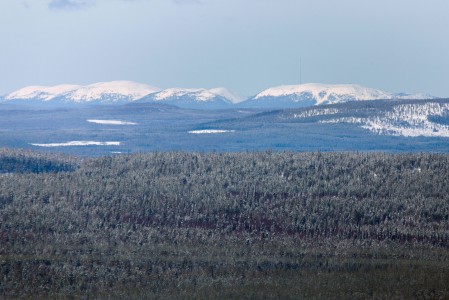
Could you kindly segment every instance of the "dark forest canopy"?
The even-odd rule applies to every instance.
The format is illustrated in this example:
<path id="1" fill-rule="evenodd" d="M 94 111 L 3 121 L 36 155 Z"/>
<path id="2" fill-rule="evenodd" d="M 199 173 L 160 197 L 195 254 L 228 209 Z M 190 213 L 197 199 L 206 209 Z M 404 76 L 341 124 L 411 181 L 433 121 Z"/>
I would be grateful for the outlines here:
<path id="1" fill-rule="evenodd" d="M 64 154 L 50 154 L 42 152 L 36 152 L 28 150 L 18 150 L 14 149 L 0 148 L 0 173 L 43 173 L 67 171 L 74 171 L 79 160 Z"/>
<path id="2" fill-rule="evenodd" d="M 280 297 L 394 297 L 395 289 L 408 298 L 423 295 L 448 297 L 449 267 L 449 154 L 327 153 L 263 152 L 251 153 L 194 153 L 172 152 L 139 154 L 83 159 L 3 149 L 0 153 L 0 259 L 0 294 L 10 297 L 38 295 L 87 295 L 107 298 L 111 295 L 125 295 L 136 298 L 160 296 L 234 297 L 238 295 Z M 432 278 L 424 287 L 418 279 L 413 283 L 403 281 L 417 277 Z M 276 291 L 271 294 L 258 294 L 263 292 Z"/>

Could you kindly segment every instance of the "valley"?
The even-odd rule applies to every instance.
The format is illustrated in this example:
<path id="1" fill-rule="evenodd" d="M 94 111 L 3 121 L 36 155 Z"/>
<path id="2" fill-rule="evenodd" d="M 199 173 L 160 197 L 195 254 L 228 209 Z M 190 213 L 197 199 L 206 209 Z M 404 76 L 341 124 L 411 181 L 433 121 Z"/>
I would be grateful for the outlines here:
<path id="1" fill-rule="evenodd" d="M 0 104 L 0 147 L 9 147 L 61 152 L 89 156 L 155 151 L 259 151 L 263 150 L 330 151 L 449 152 L 449 144 L 447 140 L 449 133 L 449 100 L 441 99 L 432 100 L 385 100 L 355 101 L 336 104 L 286 109 L 248 109 L 240 108 L 218 109 L 190 109 L 155 103 L 133 103 L 118 105 L 104 105 L 73 107 L 38 107 L 8 104 Z"/>

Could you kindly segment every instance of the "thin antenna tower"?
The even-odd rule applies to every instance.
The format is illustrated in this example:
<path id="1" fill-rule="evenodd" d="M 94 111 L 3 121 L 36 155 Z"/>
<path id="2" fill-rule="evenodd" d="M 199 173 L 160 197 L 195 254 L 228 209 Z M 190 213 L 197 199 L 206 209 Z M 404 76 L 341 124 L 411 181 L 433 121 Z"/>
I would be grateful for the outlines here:
<path id="1" fill-rule="evenodd" d="M 300 86 L 302 83 L 302 64 L 301 55 L 299 61 L 299 65 L 300 69 L 299 67 L 300 75 L 299 73 L 300 77 L 299 75 L 300 79 L 299 77 L 300 81 Z"/>

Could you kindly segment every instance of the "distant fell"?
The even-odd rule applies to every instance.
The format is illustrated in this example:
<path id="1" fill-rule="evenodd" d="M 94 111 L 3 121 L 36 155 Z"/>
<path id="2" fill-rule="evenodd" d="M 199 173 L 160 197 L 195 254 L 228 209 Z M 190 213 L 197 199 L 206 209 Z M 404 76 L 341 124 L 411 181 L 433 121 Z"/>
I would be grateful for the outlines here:
<path id="1" fill-rule="evenodd" d="M 298 85 L 287 85 L 270 88 L 261 92 L 255 96 L 240 104 L 245 107 L 255 107 L 259 108 L 263 107 L 282 108 L 309 107 L 309 106 L 318 105 L 342 103 L 352 101 L 376 100 L 413 99 L 433 99 L 437 97 L 426 94 L 391 93 L 382 90 L 364 87 L 353 84 L 331 84 L 310 83 Z"/>
<path id="2" fill-rule="evenodd" d="M 406 93 L 393 93 L 354 84 L 328 84 L 312 83 L 297 85 L 287 85 L 269 88 L 246 100 L 223 87 L 210 89 L 202 88 L 174 88 L 162 89 L 146 84 L 129 81 L 113 81 L 109 82 L 101 82 L 88 85 L 81 85 L 65 84 L 53 86 L 28 86 L 8 94 L 0 98 L 2 103 L 35 105 L 39 106 L 43 104 L 60 106 L 75 105 L 108 104 L 124 104 L 133 102 L 166 104 L 173 105 L 183 108 L 198 109 L 222 109 L 234 107 L 257 108 L 292 108 L 307 107 L 317 105 L 343 103 L 351 101 L 382 100 L 427 99 L 435 99 L 436 97 L 423 93 L 412 94 Z"/>

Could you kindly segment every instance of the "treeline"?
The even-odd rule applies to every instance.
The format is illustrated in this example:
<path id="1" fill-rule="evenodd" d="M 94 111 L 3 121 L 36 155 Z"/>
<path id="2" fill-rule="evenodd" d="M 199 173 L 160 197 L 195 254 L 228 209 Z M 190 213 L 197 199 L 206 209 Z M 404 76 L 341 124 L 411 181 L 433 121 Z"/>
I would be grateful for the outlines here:
<path id="1" fill-rule="evenodd" d="M 268 152 L 248 153 L 155 153 L 105 157 L 81 160 L 47 156 L 43 158 L 35 153 L 1 151 L 2 170 L 11 170 L 9 176 L 0 176 L 0 278 L 0 293 L 6 296 L 53 295 L 109 295 L 100 293 L 121 290 L 146 291 L 136 297 L 162 295 L 175 291 L 186 294 L 209 288 L 218 280 L 222 287 L 255 287 L 248 296 L 272 280 L 282 287 L 278 296 L 287 295 L 290 288 L 285 280 L 312 270 L 332 272 L 349 272 L 381 270 L 399 272 L 404 264 L 394 262 L 398 258 L 436 263 L 446 269 L 449 244 L 449 154 L 319 153 Z M 443 269 L 432 268 L 436 280 L 431 285 L 437 296 L 449 296 L 444 283 L 449 276 Z M 373 281 L 371 295 L 385 296 L 385 285 Z M 385 274 L 379 274 L 379 280 L 386 279 Z M 372 258 L 383 258 L 382 264 Z"/>

